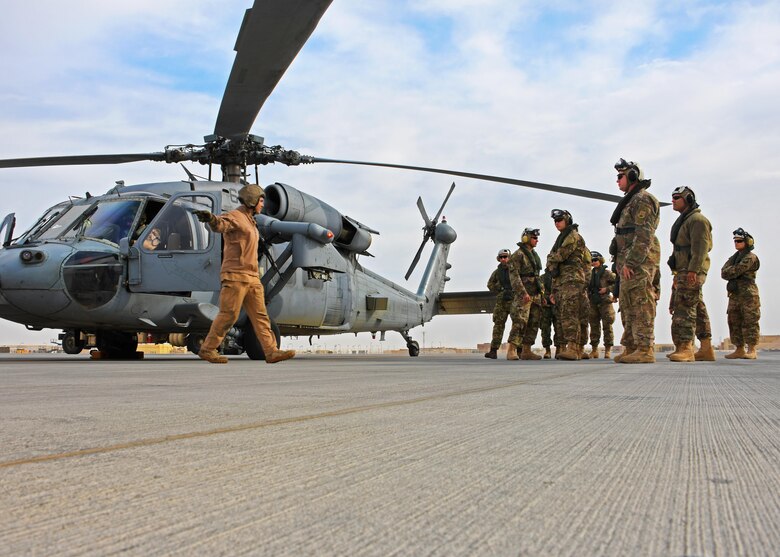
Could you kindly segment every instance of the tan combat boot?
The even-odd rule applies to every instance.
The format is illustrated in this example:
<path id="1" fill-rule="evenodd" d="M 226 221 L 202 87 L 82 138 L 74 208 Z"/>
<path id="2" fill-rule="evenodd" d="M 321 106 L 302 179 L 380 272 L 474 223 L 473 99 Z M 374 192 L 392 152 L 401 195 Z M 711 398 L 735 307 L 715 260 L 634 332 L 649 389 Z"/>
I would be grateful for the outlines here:
<path id="1" fill-rule="evenodd" d="M 549 346 L 547 347 L 545 347 L 545 352 L 543 358 L 546 359 L 550 359 L 552 358 L 551 349 Z"/>
<path id="2" fill-rule="evenodd" d="M 670 361 L 677 362 L 694 362 L 695 358 L 693 348 L 693 343 L 689 341 L 685 342 L 681 342 L 676 351 L 669 357 Z"/>
<path id="3" fill-rule="evenodd" d="M 614 361 L 617 363 L 620 363 L 624 357 L 628 356 L 636 350 L 636 348 L 632 346 L 624 345 L 623 348 L 623 353 L 619 354 L 614 357 Z"/>
<path id="4" fill-rule="evenodd" d="M 530 344 L 524 344 L 522 347 L 522 351 L 520 355 L 520 360 L 541 360 L 542 356 L 535 354 L 532 350 Z"/>
<path id="5" fill-rule="evenodd" d="M 639 363 L 654 363 L 656 362 L 653 345 L 646 347 L 639 347 L 628 355 L 621 358 L 620 363 L 630 364 Z"/>
<path id="6" fill-rule="evenodd" d="M 211 363 L 216 363 L 221 364 L 228 363 L 228 358 L 224 356 L 219 354 L 216 350 L 209 350 L 201 348 L 198 353 L 199 358 L 203 359 Z"/>
<path id="7" fill-rule="evenodd" d="M 748 345 L 748 347 L 747 351 L 743 357 L 742 355 L 742 359 L 757 359 L 756 345 Z"/>
<path id="8" fill-rule="evenodd" d="M 599 357 L 599 352 L 598 345 L 591 345 L 591 351 L 589 354 L 590 358 L 594 359 L 598 359 Z"/>
<path id="9" fill-rule="evenodd" d="M 695 361 L 716 361 L 716 357 L 711 342 L 711 338 L 700 339 L 701 344 L 700 348 L 694 355 Z"/>
<path id="10" fill-rule="evenodd" d="M 577 350 L 578 346 L 573 343 L 567 343 L 564 348 L 560 353 L 560 359 L 569 361 L 578 360 L 579 356 Z"/>
<path id="11" fill-rule="evenodd" d="M 508 343 L 507 358 L 507 360 L 518 360 L 520 359 L 517 353 L 517 348 L 514 344 L 510 343 Z"/>
<path id="12" fill-rule="evenodd" d="M 744 346 L 740 345 L 731 353 L 726 355 L 725 356 L 726 359 L 737 359 L 744 358 L 746 354 L 744 348 Z"/>
<path id="13" fill-rule="evenodd" d="M 578 347 L 578 354 L 580 357 L 580 359 L 587 360 L 585 359 L 590 359 L 590 355 L 585 351 L 585 345 L 582 345 Z"/>
<path id="14" fill-rule="evenodd" d="M 296 353 L 294 350 L 276 350 L 271 355 L 267 355 L 265 359 L 267 363 L 271 364 L 283 361 L 290 359 L 294 357 Z"/>
<path id="15" fill-rule="evenodd" d="M 555 345 L 555 358 L 556 360 L 560 360 L 560 354 L 562 351 L 564 347 L 560 345 Z"/>
<path id="16" fill-rule="evenodd" d="M 611 357 L 611 346 L 605 346 L 604 355 L 604 359 L 610 359 Z"/>

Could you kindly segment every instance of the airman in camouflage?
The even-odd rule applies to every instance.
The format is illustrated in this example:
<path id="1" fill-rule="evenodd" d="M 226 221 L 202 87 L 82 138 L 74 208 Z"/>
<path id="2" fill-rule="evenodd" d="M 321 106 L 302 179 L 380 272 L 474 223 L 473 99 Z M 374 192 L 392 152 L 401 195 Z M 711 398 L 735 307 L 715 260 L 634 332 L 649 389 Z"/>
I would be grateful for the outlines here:
<path id="1" fill-rule="evenodd" d="M 644 179 L 643 172 L 637 163 L 625 161 L 622 157 L 615 165 L 618 187 L 624 194 L 610 220 L 615 228 L 614 249 L 616 256 L 616 268 L 621 281 L 619 298 L 624 330 L 622 342 L 625 351 L 614 360 L 623 363 L 654 363 L 654 327 L 656 312 L 657 292 L 654 285 L 660 262 L 660 243 L 655 233 L 660 220 L 660 206 L 658 200 L 646 190 L 652 181 Z"/>
<path id="2" fill-rule="evenodd" d="M 511 256 L 509 260 L 509 273 L 512 286 L 516 296 L 512 305 L 511 314 L 513 318 L 513 325 L 508 338 L 509 348 L 506 358 L 511 359 L 537 360 L 542 358 L 530 350 L 536 337 L 540 322 L 541 315 L 542 299 L 544 292 L 540 274 L 542 267 L 541 260 L 535 248 L 538 243 L 539 229 L 525 228 L 521 240 L 518 244 L 518 249 Z M 522 350 L 518 355 L 517 350 L 522 345 Z"/>
<path id="3" fill-rule="evenodd" d="M 615 317 L 612 294 L 616 281 L 616 277 L 605 265 L 604 257 L 598 251 L 590 251 L 592 267 L 588 287 L 589 309 L 590 341 L 592 349 L 591 357 L 598 358 L 598 347 L 602 329 L 605 351 L 604 358 L 610 358 L 610 352 L 614 343 L 613 328 Z"/>
<path id="4" fill-rule="evenodd" d="M 552 274 L 552 297 L 559 313 L 562 342 L 565 346 L 560 353 L 560 360 L 576 360 L 580 358 L 580 335 L 582 304 L 586 282 L 585 265 L 585 243 L 578 231 L 578 225 L 573 222 L 572 215 L 566 210 L 555 209 L 550 213 L 560 234 L 547 258 L 546 270 Z"/>
<path id="5" fill-rule="evenodd" d="M 485 353 L 486 358 L 496 359 L 498 350 L 501 346 L 507 318 L 509 317 L 514 294 L 509 276 L 509 267 L 508 263 L 511 252 L 507 249 L 500 249 L 497 255 L 498 266 L 493 272 L 488 280 L 487 287 L 489 291 L 496 293 L 496 301 L 493 313 L 493 329 L 490 348 L 489 352 Z"/>
<path id="6" fill-rule="evenodd" d="M 759 322 L 760 318 L 760 300 L 758 288 L 756 284 L 756 275 L 760 265 L 758 257 L 753 253 L 754 245 L 754 238 L 740 227 L 733 234 L 734 245 L 737 251 L 724 265 L 721 270 L 721 277 L 727 281 L 727 290 L 729 299 L 727 313 L 731 344 L 735 344 L 736 350 L 724 357 L 731 359 L 741 358 L 746 359 L 757 359 L 756 348 L 759 342 L 760 334 Z M 747 351 L 744 350 L 747 343 Z"/>
<path id="7" fill-rule="evenodd" d="M 671 312 L 672 316 L 672 337 L 676 350 L 668 356 L 671 361 L 680 362 L 692 362 L 697 360 L 714 361 L 715 355 L 711 343 L 711 335 L 708 315 L 701 291 L 710 266 L 709 252 L 712 248 L 711 223 L 701 212 L 692 189 L 684 185 L 675 189 L 672 194 L 672 206 L 680 215 L 672 226 L 670 238 L 673 245 L 673 252 L 668 262 L 674 276 L 674 281 Z M 701 349 L 694 354 L 693 340 L 697 332 L 701 343 Z"/>

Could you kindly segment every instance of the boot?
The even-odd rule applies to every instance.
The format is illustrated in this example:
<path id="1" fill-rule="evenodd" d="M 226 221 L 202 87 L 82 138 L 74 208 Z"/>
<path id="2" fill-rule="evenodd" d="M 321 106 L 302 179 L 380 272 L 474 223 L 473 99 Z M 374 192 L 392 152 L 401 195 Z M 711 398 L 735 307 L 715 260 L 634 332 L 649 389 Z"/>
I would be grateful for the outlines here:
<path id="1" fill-rule="evenodd" d="M 552 357 L 551 353 L 551 349 L 548 345 L 546 348 L 545 346 L 545 352 L 543 356 L 544 359 L 551 359 Z"/>
<path id="2" fill-rule="evenodd" d="M 610 359 L 611 357 L 611 346 L 605 346 L 604 355 L 604 359 Z"/>
<path id="3" fill-rule="evenodd" d="M 654 363 L 656 362 L 653 345 L 646 347 L 639 347 L 628 355 L 621 358 L 620 363 L 632 364 L 635 363 Z"/>
<path id="4" fill-rule="evenodd" d="M 525 360 L 541 360 L 543 357 L 536 354 L 532 351 L 530 344 L 524 344 L 522 347 L 522 351 L 520 355 L 520 359 Z"/>
<path id="5" fill-rule="evenodd" d="M 294 357 L 296 353 L 294 350 L 276 350 L 265 358 L 266 362 L 271 364 L 283 361 L 290 359 Z"/>
<path id="6" fill-rule="evenodd" d="M 675 343 L 675 350 L 672 352 L 666 354 L 666 358 L 672 359 L 671 358 L 679 353 L 679 348 L 680 344 L 679 343 Z"/>
<path id="7" fill-rule="evenodd" d="M 556 360 L 560 360 L 560 354 L 563 349 L 564 348 L 560 345 L 556 345 L 555 348 L 555 358 Z"/>
<path id="8" fill-rule="evenodd" d="M 757 359 L 756 345 L 752 345 L 748 344 L 748 349 L 744 356 L 742 356 L 742 359 Z"/>
<path id="9" fill-rule="evenodd" d="M 578 345 L 571 343 L 567 343 L 563 349 L 560 354 L 560 359 L 570 361 L 578 360 L 579 356 L 577 351 Z"/>
<path id="10" fill-rule="evenodd" d="M 198 354 L 199 358 L 203 359 L 211 363 L 216 363 L 221 364 L 228 363 L 228 358 L 224 356 L 219 354 L 216 350 L 209 350 L 201 348 Z"/>
<path id="11" fill-rule="evenodd" d="M 689 341 L 685 342 L 681 342 L 677 347 L 676 351 L 669 357 L 670 361 L 675 362 L 695 362 L 695 357 L 693 349 L 693 343 Z"/>
<path id="12" fill-rule="evenodd" d="M 714 351 L 712 347 L 711 340 L 710 338 L 705 338 L 700 340 L 701 345 L 699 350 L 694 354 L 695 361 L 715 361 L 716 359 Z"/>
<path id="13" fill-rule="evenodd" d="M 585 351 L 585 345 L 582 345 L 578 347 L 578 353 L 581 359 L 585 360 L 590 359 L 590 355 Z"/>
<path id="14" fill-rule="evenodd" d="M 739 345 L 732 353 L 725 355 L 726 360 L 727 359 L 737 359 L 744 358 L 746 354 L 743 345 Z"/>
<path id="15" fill-rule="evenodd" d="M 598 359 L 599 355 L 599 352 L 598 345 L 591 345 L 591 351 L 589 354 L 590 358 L 594 359 Z"/>
<path id="16" fill-rule="evenodd" d="M 485 358 L 493 359 L 497 359 L 497 351 L 491 347 L 490 351 L 484 354 Z"/>
<path id="17" fill-rule="evenodd" d="M 629 355 L 635 351 L 636 349 L 635 347 L 631 346 L 624 345 L 623 348 L 623 353 L 619 354 L 614 357 L 614 361 L 617 363 L 621 362 L 623 358 Z"/>
<path id="18" fill-rule="evenodd" d="M 507 358 L 507 360 L 518 360 L 520 359 L 517 353 L 517 348 L 514 344 L 510 343 L 508 343 Z"/>

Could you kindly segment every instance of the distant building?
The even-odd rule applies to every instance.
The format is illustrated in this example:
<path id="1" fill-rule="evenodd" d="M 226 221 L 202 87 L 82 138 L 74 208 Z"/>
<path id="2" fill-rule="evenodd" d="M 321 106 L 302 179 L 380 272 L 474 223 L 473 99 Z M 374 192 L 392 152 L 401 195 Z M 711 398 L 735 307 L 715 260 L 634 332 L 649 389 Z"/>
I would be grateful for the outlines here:
<path id="1" fill-rule="evenodd" d="M 780 335 L 762 335 L 760 338 L 758 348 L 760 350 L 780 350 Z M 731 351 L 735 349 L 735 346 L 731 343 L 729 338 L 726 338 L 718 347 L 718 349 Z"/>

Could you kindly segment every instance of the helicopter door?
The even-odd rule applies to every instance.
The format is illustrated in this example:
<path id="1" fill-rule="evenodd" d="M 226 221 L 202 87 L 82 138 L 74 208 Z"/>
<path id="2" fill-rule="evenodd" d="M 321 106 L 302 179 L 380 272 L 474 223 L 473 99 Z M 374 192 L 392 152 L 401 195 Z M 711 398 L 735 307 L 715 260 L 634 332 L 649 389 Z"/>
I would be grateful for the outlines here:
<path id="1" fill-rule="evenodd" d="M 186 192 L 174 195 L 160 210 L 155 217 L 141 232 L 128 248 L 128 287 L 130 291 L 155 293 L 168 292 L 218 291 L 220 287 L 221 252 L 217 236 L 192 213 L 197 210 L 207 210 L 214 213 L 220 208 L 215 194 Z"/>
<path id="2" fill-rule="evenodd" d="M 6 247 L 10 244 L 14 230 L 16 222 L 15 213 L 10 213 L 5 217 L 0 225 L 0 234 L 4 234 L 2 237 L 2 247 Z"/>

